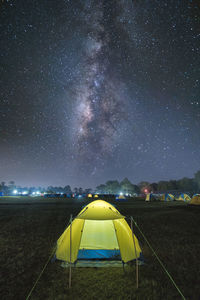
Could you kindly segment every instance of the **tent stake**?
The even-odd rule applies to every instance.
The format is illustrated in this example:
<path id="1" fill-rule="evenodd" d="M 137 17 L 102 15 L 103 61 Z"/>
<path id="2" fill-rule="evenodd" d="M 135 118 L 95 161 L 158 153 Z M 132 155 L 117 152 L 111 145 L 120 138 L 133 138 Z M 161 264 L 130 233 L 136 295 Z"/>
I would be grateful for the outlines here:
<path id="1" fill-rule="evenodd" d="M 71 258 L 72 244 L 72 214 L 70 217 L 70 262 L 69 277 L 69 288 L 71 288 L 71 279 L 72 275 L 71 272 L 72 274 L 71 265 Z"/>
<path id="2" fill-rule="evenodd" d="M 136 288 L 140 287 L 139 286 L 139 273 L 138 262 L 136 250 L 135 240 L 133 230 L 133 225 L 132 216 L 131 219 L 131 228 L 132 234 L 134 245 L 136 260 Z"/>

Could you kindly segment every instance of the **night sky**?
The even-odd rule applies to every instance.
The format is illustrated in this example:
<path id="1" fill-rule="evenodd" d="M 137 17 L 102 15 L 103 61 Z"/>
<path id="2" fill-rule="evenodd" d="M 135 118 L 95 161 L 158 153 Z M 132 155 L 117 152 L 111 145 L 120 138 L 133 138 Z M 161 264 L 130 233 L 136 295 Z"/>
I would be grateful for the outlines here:
<path id="1" fill-rule="evenodd" d="M 83 0 L 7 0 L 0 4 L 0 181 L 13 181 L 23 186 L 72 185 L 70 186 L 94 187 L 111 179 L 121 180 L 125 177 L 136 184 L 144 180 L 152 182 L 193 176 L 200 167 L 200 1 L 172 0 Z"/>

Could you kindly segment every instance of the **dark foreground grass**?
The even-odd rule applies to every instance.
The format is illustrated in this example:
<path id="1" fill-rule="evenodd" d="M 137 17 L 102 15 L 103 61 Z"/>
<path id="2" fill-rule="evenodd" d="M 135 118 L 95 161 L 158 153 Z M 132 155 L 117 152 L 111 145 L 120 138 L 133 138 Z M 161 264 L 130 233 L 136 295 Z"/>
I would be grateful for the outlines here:
<path id="1" fill-rule="evenodd" d="M 0 285 L 0 299 L 26 299 L 28 294 L 52 251 L 56 241 L 64 230 L 71 214 L 77 215 L 83 204 L 70 202 L 69 200 L 49 199 L 45 201 L 39 198 L 35 200 L 23 199 L 25 200 L 11 199 L 0 200 L 0 264 L 1 268 Z M 136 289 L 135 274 L 135 266 L 128 266 L 123 272 L 123 268 L 72 268 L 72 288 L 68 290 L 68 282 L 69 270 L 60 266 L 60 262 L 49 263 L 32 294 L 31 299 L 151 299 L 182 299 L 159 264 L 139 232 L 135 229 L 136 234 L 140 242 L 145 259 L 145 264 L 139 267 L 139 289 Z M 189 206 L 184 203 L 147 203 L 143 201 L 131 200 L 126 203 L 116 203 L 116 206 L 123 215 L 132 215 L 181 290 L 186 299 L 195 300 L 200 299 L 200 260 L 199 256 L 200 244 L 200 232 L 199 225 L 200 207 Z"/>

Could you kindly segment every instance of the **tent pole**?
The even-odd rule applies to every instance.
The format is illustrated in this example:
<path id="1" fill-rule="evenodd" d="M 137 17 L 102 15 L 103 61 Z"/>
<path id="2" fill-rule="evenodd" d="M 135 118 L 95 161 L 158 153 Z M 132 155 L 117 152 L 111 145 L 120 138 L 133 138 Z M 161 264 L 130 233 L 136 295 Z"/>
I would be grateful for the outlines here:
<path id="1" fill-rule="evenodd" d="M 123 272 L 126 273 L 125 271 L 124 262 L 122 261 L 123 268 Z"/>
<path id="2" fill-rule="evenodd" d="M 69 288 L 71 288 L 71 274 L 72 276 L 71 272 L 72 274 L 71 263 L 71 259 L 72 245 L 72 214 L 70 217 L 70 262 L 69 277 Z"/>
<path id="3" fill-rule="evenodd" d="M 136 258 L 136 288 L 140 287 L 139 286 L 139 275 L 138 260 L 136 250 L 135 240 L 133 230 L 133 225 L 132 216 L 131 218 L 131 228 L 132 234 L 134 245 L 135 254 Z"/>

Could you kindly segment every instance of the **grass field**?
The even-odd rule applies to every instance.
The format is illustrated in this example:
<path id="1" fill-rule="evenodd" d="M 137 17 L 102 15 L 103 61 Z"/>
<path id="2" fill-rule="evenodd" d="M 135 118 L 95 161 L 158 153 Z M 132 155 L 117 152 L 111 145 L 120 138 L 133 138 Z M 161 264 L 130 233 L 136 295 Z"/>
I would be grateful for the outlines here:
<path id="1" fill-rule="evenodd" d="M 28 294 L 51 253 L 56 241 L 64 230 L 69 220 L 70 214 L 77 215 L 84 203 L 75 203 L 70 199 L 18 198 L 8 198 L 0 197 L 0 264 L 1 268 L 0 285 L 0 299 L 26 299 Z M 127 216 L 132 215 L 170 273 L 186 299 L 195 300 L 200 299 L 200 258 L 199 254 L 200 246 L 200 207 L 187 205 L 182 202 L 173 202 L 169 203 L 159 202 L 144 203 L 145 201 L 132 199 L 125 203 L 115 203 L 111 201 L 121 213 Z M 72 288 L 68 290 L 68 268 L 62 268 L 60 262 L 49 263 L 32 294 L 31 299 L 137 299 L 146 300 L 181 299 L 181 297 L 166 275 L 141 235 L 136 228 L 135 233 L 139 240 L 145 260 L 145 264 L 139 267 L 139 289 L 136 289 L 135 276 L 135 266 L 128 266 L 123 272 L 123 268 L 72 268 Z"/>

